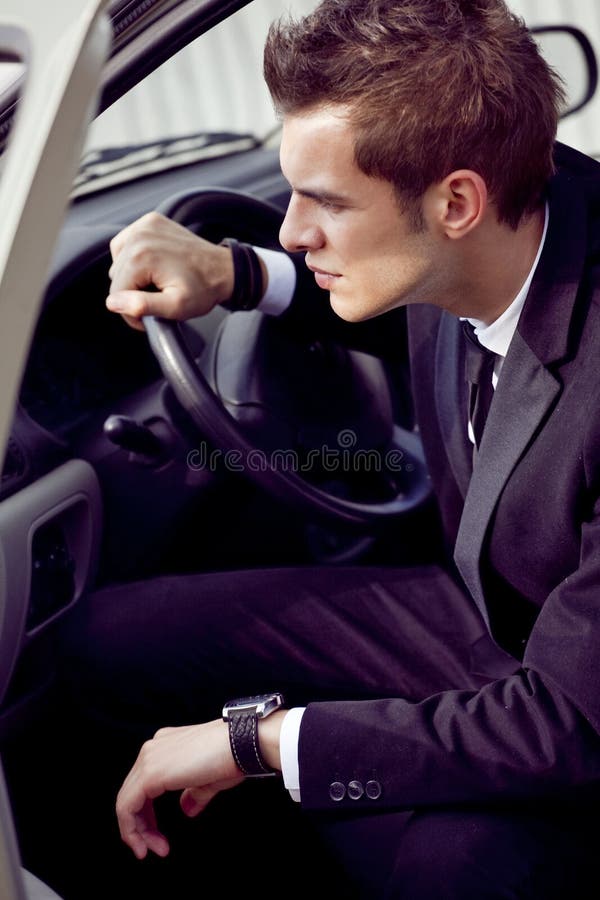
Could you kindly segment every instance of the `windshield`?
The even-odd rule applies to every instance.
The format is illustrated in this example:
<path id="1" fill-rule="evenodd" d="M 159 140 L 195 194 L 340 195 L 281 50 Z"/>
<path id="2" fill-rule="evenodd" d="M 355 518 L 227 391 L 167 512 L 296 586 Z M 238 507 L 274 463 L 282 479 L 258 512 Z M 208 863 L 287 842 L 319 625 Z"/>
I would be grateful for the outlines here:
<path id="1" fill-rule="evenodd" d="M 315 7 L 317 0 L 256 0 L 190 44 L 100 115 L 90 129 L 86 150 L 151 143 L 168 138 L 180 138 L 203 132 L 223 132 L 253 135 L 262 140 L 275 127 L 276 121 L 269 96 L 261 75 L 263 47 L 269 22 L 288 11 L 301 16 Z"/>
<path id="2" fill-rule="evenodd" d="M 148 76 L 100 115 L 90 127 L 79 173 L 71 197 L 76 198 L 126 180 L 155 172 L 250 149 L 264 143 L 279 127 L 262 75 L 262 54 L 268 26 L 273 19 L 286 13 L 301 16 L 316 6 L 317 0 L 289 0 L 285 5 L 278 0 L 256 0 L 195 40 Z"/>

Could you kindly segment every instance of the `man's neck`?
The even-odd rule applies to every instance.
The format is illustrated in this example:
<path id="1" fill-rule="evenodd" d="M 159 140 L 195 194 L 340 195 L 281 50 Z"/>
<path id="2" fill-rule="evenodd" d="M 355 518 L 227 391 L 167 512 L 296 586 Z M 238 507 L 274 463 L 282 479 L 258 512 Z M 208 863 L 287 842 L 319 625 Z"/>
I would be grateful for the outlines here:
<path id="1" fill-rule="evenodd" d="M 488 325 L 501 316 L 518 294 L 526 280 L 536 259 L 544 231 L 545 208 L 541 207 L 514 230 L 490 217 L 465 248 L 465 253 L 462 262 L 464 275 L 460 278 L 459 299 L 451 311 L 458 315 L 479 320 Z"/>

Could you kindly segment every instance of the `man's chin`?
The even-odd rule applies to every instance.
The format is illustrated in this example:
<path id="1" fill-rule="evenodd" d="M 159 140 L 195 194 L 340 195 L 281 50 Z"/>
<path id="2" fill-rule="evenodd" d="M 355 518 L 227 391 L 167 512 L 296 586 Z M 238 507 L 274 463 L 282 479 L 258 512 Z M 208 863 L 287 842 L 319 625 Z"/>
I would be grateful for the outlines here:
<path id="1" fill-rule="evenodd" d="M 340 298 L 333 290 L 330 294 L 330 305 L 337 316 L 343 320 L 350 323 L 358 323 L 374 317 L 380 313 L 366 307 L 356 299 L 348 298 Z"/>

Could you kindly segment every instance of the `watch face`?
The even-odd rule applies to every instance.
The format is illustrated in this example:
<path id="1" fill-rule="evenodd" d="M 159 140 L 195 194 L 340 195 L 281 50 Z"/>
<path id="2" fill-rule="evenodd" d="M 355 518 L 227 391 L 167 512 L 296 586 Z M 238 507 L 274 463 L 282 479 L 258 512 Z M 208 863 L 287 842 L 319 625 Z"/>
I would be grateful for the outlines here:
<path id="1" fill-rule="evenodd" d="M 284 700 L 282 694 L 278 693 L 269 693 L 240 698 L 227 702 L 223 709 L 223 718 L 226 719 L 233 713 L 253 712 L 260 718 L 265 717 L 283 705 Z"/>

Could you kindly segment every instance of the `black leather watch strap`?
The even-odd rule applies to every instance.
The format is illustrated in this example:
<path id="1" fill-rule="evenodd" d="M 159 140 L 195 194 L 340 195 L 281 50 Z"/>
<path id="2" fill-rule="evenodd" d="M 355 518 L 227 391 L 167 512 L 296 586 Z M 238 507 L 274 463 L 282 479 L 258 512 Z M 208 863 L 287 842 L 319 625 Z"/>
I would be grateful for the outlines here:
<path id="1" fill-rule="evenodd" d="M 245 776 L 261 776 L 278 774 L 276 770 L 268 766 L 261 755 L 258 740 L 258 717 L 254 711 L 242 711 L 232 713 L 229 718 L 229 737 L 232 753 L 237 764 Z"/>
<path id="2" fill-rule="evenodd" d="M 263 293 L 263 276 L 259 259 L 255 251 L 250 245 L 239 242 L 232 238 L 226 238 L 220 243 L 229 247 L 232 253 L 234 272 L 234 284 L 232 296 L 225 302 L 220 305 L 231 311 L 249 311 L 255 309 L 261 301 Z"/>

